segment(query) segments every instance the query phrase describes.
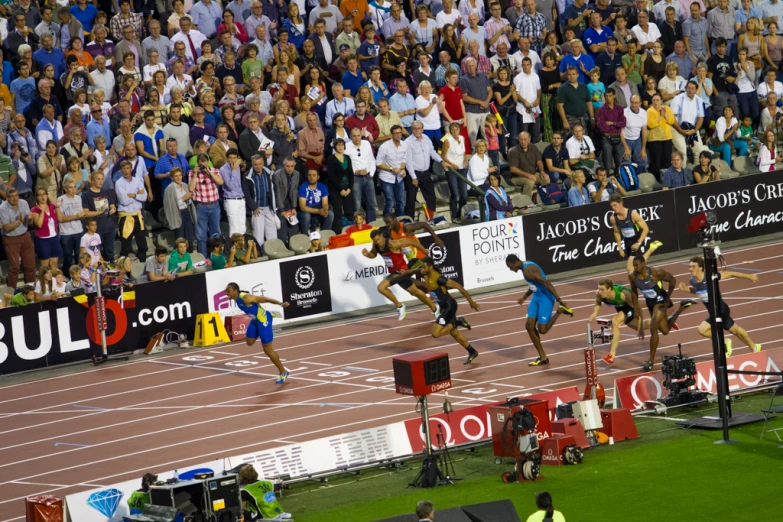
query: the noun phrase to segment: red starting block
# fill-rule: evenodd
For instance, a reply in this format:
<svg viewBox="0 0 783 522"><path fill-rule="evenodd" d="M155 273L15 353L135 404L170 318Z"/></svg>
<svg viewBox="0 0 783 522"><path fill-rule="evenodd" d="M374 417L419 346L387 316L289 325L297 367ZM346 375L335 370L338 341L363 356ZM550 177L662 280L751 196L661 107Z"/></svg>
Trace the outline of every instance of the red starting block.
<svg viewBox="0 0 783 522"><path fill-rule="evenodd" d="M586 436L583 427L578 419L570 418L564 418L552 422L551 424L552 436L558 435L570 435L581 449L591 448L591 445Z"/></svg>
<svg viewBox="0 0 783 522"><path fill-rule="evenodd" d="M560 466L565 464L564 457L564 452L567 447L577 445L574 437L570 435L554 435L543 440L541 447L541 464L551 466Z"/></svg>
<svg viewBox="0 0 783 522"><path fill-rule="evenodd" d="M240 315L229 316L225 318L224 325L231 341L238 341L246 339L246 332L250 322L250 317L244 314Z"/></svg>
<svg viewBox="0 0 783 522"><path fill-rule="evenodd" d="M601 431L611 438L616 442L640 438L631 414L631 410L626 408L619 408L621 409L601 410L601 415L603 426Z"/></svg>

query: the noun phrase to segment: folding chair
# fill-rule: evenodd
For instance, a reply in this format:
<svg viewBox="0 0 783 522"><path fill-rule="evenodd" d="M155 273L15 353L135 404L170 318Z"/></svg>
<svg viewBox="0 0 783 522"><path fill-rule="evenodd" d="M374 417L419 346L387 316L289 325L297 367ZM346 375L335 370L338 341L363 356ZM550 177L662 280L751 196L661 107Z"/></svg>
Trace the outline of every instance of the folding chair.
<svg viewBox="0 0 783 522"><path fill-rule="evenodd" d="M767 429L767 426L770 426L769 421L771 416L775 414L783 414L783 404L773 405L774 401L776 397L783 397L783 383L774 389L769 407L766 409L762 410L764 417L764 425L761 433L760 440L763 440L764 433L770 432L774 432L779 442L783 440L777 432L779 430L783 430L783 428L779 428L773 429L774 428Z"/></svg>

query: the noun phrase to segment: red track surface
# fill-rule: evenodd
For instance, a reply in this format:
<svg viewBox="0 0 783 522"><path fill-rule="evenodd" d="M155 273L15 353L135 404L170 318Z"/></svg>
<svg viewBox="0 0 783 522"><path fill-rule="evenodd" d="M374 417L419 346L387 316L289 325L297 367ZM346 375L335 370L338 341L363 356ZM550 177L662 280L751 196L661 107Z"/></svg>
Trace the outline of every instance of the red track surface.
<svg viewBox="0 0 783 522"><path fill-rule="evenodd" d="M526 364L537 355L524 329L525 311L516 304L520 289L480 297L481 311L469 313L464 303L460 309L474 326L467 336L482 354L470 368L460 364L466 353L451 338L433 339L430 335L430 314L413 310L401 324L392 313L278 334L275 347L293 374L285 386L274 385L275 369L257 348L236 344L104 367L0 388L0 521L24 520L23 498L31 494L49 493L61 496L142 476L145 471L165 471L220 458L416 417L412 398L398 396L383 378L391 375L390 358L401 353L432 349L448 350L452 358L453 390L449 393L455 407L494 402L505 397L575 385L583 387L584 374L585 321L592 311L593 294L601 274L556 285L561 296L577 311L574 318L563 317L543 340L552 365L535 369ZM783 336L777 314L783 311L783 243L742 248L726 254L728 265L760 275L759 284L734 279L722 283L722 291L735 319L749 331L755 342L771 347L783 345ZM696 328L707 314L700 304L684 312L678 321L681 330L662 338L658 359L682 342L684 352L692 357L710 354L710 342L697 335ZM613 374L631 375L647 360L648 342L639 340L626 328L616 363L610 369L599 360L599 374L606 389L611 390ZM686 259L660 264L653 259L651 265L665 268L683 281L687 281ZM608 345L598 346L599 358L608 352ZM206 356L213 358L196 362L185 357ZM734 339L735 351L748 349ZM348 376L330 376L333 371L348 372ZM621 271L610 275L625 283ZM676 290L675 302L687 296Z"/></svg>

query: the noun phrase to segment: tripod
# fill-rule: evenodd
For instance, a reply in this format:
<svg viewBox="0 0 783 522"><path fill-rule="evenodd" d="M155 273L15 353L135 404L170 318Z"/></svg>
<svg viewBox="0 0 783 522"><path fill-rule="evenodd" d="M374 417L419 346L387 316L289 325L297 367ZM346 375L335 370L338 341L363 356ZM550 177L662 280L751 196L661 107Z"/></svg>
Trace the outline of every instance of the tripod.
<svg viewBox="0 0 783 522"><path fill-rule="evenodd" d="M427 401L427 396L420 396L418 399L418 404L421 408L422 424L424 430L425 440L424 460L421 469L414 479L409 484L409 486L427 488L442 485L453 484L450 478L443 473L439 466L438 457L432 450ZM443 466L448 470L447 466Z"/></svg>

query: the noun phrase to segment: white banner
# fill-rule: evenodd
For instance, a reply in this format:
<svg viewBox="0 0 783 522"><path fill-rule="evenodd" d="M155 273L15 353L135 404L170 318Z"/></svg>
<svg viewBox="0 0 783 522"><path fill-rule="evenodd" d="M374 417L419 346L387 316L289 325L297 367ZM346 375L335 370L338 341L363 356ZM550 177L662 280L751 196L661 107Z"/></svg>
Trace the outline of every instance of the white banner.
<svg viewBox="0 0 783 522"><path fill-rule="evenodd" d="M237 283L241 289L254 295L263 296L283 301L280 272L280 260L270 260L259 264L250 264L235 268L211 271L206 273L207 298L210 312L218 312L223 316L237 315L241 313L234 302L227 297L225 290L228 283L233 282ZM281 324L285 321L275 318L275 324Z"/></svg>
<svg viewBox="0 0 783 522"><path fill-rule="evenodd" d="M459 228L464 286L468 289L473 289L512 282L518 282L521 277L508 269L505 262L506 256L513 253L523 260L525 259L525 245L521 215L511 218L465 226Z"/></svg>

